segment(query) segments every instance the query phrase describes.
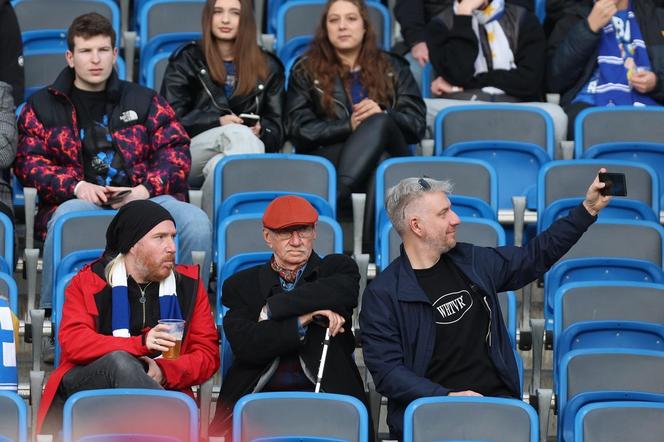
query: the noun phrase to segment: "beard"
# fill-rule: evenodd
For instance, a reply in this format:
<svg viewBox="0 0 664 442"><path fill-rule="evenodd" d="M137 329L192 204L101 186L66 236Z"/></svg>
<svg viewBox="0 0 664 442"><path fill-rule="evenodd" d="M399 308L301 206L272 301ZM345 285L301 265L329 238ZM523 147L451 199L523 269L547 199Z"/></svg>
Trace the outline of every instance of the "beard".
<svg viewBox="0 0 664 442"><path fill-rule="evenodd" d="M167 278L174 269L174 255L167 255L165 258L157 259L151 256L137 256L136 261L136 268L140 275L142 275L144 280L159 282Z"/></svg>

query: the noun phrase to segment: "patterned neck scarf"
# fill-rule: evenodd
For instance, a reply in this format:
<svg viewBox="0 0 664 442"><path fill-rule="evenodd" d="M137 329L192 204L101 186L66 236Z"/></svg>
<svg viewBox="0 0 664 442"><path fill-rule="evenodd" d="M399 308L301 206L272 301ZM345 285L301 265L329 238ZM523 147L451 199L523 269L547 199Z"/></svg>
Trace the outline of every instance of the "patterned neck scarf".
<svg viewBox="0 0 664 442"><path fill-rule="evenodd" d="M277 264L273 255L270 261L271 268L278 273L281 278L287 283L293 284L297 280L298 274L306 265L306 262L305 262L293 270L289 270L282 267Z"/></svg>

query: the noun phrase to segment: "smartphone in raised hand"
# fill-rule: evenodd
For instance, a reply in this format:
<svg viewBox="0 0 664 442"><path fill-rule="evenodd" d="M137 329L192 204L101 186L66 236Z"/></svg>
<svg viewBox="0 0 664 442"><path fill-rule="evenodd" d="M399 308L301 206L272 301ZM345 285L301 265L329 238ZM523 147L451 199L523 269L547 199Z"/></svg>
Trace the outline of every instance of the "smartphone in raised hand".
<svg viewBox="0 0 664 442"><path fill-rule="evenodd" d="M599 173L599 181L605 183L605 187L600 190L600 194L604 196L610 195L611 196L627 196L626 187L626 178L624 173L610 173Z"/></svg>

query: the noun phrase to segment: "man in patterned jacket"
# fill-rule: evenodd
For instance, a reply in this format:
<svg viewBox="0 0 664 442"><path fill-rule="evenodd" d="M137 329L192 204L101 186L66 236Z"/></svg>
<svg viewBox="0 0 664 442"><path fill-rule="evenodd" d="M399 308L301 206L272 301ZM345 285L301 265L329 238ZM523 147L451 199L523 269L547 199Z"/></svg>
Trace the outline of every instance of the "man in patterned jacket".
<svg viewBox="0 0 664 442"><path fill-rule="evenodd" d="M45 238L41 298L41 307L51 307L52 291L52 273L53 227L56 219L71 211L116 209L133 200L150 199L169 210L179 227L180 262L191 263L191 251L206 251L206 261L201 275L206 284L209 276L211 249L211 224L203 211L187 203L187 177L190 167L189 139L167 101L152 90L119 79L113 68L117 58L116 35L109 20L96 13L89 13L75 18L68 31L68 50L65 55L68 65L52 85L34 94L23 109L18 121L19 139L15 173L23 185L37 188L39 207L35 224L38 237Z"/></svg>

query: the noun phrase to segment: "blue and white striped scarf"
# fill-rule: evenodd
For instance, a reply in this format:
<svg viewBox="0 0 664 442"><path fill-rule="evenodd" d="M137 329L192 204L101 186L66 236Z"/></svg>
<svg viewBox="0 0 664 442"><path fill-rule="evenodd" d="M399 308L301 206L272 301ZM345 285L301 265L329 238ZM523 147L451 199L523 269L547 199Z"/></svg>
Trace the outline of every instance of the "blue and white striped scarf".
<svg viewBox="0 0 664 442"><path fill-rule="evenodd" d="M18 384L18 374L16 360L16 348L18 324L18 320L10 308L9 303L5 298L0 297L0 390L7 390L16 392Z"/></svg>
<svg viewBox="0 0 664 442"><path fill-rule="evenodd" d="M619 105L658 105L650 96L638 92L630 85L629 80L638 68L648 70L652 69L644 40L630 2L627 9L616 13L611 20L602 30L597 60L598 66L586 89L580 94L586 98L579 101L592 101L596 106Z"/></svg>
<svg viewBox="0 0 664 442"><path fill-rule="evenodd" d="M124 257L121 257L114 266L111 273L110 278L112 290L112 322L113 336L120 337L130 337L129 329L130 319L130 309L128 297L127 280L127 276L124 261ZM176 290L175 274L171 271L170 275L160 283L159 287L160 319L183 319L178 300Z"/></svg>

